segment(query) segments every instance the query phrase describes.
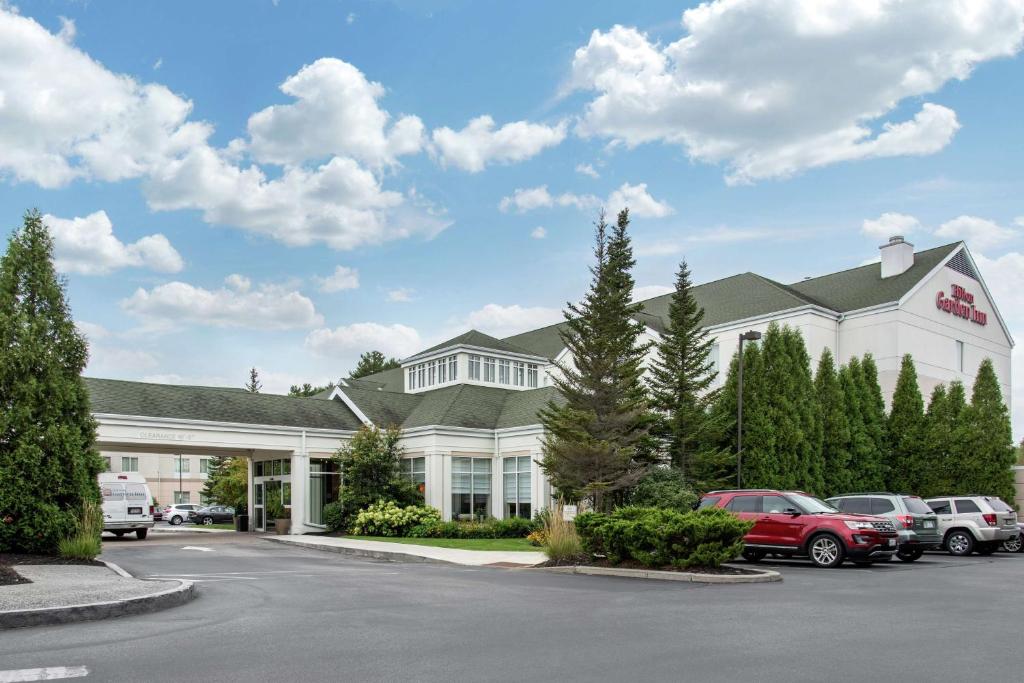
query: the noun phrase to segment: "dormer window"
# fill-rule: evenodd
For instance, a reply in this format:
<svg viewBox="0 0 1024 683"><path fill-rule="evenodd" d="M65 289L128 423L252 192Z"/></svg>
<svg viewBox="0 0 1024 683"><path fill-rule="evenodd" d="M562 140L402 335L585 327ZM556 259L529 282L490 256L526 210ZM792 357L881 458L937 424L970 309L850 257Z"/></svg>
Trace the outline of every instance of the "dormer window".
<svg viewBox="0 0 1024 683"><path fill-rule="evenodd" d="M537 388L538 384L538 365L534 364L529 364L527 371L527 386L530 388Z"/></svg>
<svg viewBox="0 0 1024 683"><path fill-rule="evenodd" d="M457 383L468 383L507 389L523 390L538 387L540 383L540 371L547 366L547 359L476 331L471 331L465 334L410 357L402 363L405 379L406 391L416 393L452 386Z"/></svg>
<svg viewBox="0 0 1024 683"><path fill-rule="evenodd" d="M481 378L481 356L477 355L469 355L468 375L468 379L472 381L479 381Z"/></svg>
<svg viewBox="0 0 1024 683"><path fill-rule="evenodd" d="M525 363L521 362L515 362L513 366L512 384L516 386L525 386Z"/></svg>
<svg viewBox="0 0 1024 683"><path fill-rule="evenodd" d="M499 362L499 367L498 384L510 384L510 360L501 359Z"/></svg>
<svg viewBox="0 0 1024 683"><path fill-rule="evenodd" d="M492 357L484 357L484 377L483 381L491 383L495 382L496 377L495 374L496 359Z"/></svg>

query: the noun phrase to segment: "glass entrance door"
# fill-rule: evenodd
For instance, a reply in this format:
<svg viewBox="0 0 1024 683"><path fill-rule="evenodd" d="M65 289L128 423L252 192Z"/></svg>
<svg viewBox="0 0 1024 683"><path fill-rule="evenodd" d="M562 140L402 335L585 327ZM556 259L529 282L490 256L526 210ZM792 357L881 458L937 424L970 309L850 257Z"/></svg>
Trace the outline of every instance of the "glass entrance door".
<svg viewBox="0 0 1024 683"><path fill-rule="evenodd" d="M282 499L282 482L275 480L263 482L264 492L264 501L265 531L275 528L275 518L286 516L285 515Z"/></svg>
<svg viewBox="0 0 1024 683"><path fill-rule="evenodd" d="M265 524L264 486L263 482L254 482L254 523L253 528L259 531L266 531Z"/></svg>

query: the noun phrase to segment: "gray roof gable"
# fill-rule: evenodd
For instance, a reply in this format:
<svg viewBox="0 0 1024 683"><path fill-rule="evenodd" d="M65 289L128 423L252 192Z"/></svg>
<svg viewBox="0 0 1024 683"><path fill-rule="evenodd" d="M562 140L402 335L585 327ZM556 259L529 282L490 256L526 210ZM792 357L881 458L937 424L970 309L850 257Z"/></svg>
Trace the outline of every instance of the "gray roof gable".
<svg viewBox="0 0 1024 683"><path fill-rule="evenodd" d="M409 357L406 361L454 346L473 346L498 351L523 355L536 355L531 350L519 346L506 340L501 340L476 330L469 331L446 341L419 352Z"/></svg>

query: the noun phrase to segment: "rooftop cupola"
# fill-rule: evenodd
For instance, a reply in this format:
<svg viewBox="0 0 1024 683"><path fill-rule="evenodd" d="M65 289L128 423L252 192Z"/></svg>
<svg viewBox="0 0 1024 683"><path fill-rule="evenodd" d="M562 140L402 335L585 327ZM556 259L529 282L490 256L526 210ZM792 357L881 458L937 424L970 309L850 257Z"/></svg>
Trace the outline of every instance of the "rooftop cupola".
<svg viewBox="0 0 1024 683"><path fill-rule="evenodd" d="M881 255L881 277L884 279L902 274L912 267L914 263L914 247L900 235L890 237L888 243L880 247Z"/></svg>

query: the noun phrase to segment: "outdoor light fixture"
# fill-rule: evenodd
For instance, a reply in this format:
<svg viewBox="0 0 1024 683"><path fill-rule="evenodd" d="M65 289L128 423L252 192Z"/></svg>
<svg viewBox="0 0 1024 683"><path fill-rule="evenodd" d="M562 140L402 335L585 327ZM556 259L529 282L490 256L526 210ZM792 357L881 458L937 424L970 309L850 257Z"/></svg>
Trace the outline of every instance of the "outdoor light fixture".
<svg viewBox="0 0 1024 683"><path fill-rule="evenodd" d="M744 364L743 345L744 341L757 341L762 338L762 334L757 331L751 330L739 335L739 349L737 403L737 488L742 488L742 476L743 426L742 422L743 418L743 372Z"/></svg>

